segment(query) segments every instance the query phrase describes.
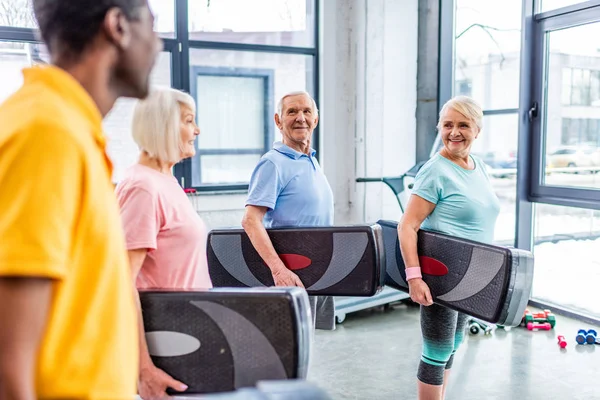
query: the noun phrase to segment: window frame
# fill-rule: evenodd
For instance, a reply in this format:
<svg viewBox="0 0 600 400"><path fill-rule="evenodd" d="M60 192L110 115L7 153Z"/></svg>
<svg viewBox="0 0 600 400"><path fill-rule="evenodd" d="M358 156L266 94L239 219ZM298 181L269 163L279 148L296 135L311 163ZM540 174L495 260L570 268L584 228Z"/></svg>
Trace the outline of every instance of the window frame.
<svg viewBox="0 0 600 400"><path fill-rule="evenodd" d="M197 99L197 76L238 77L261 78L263 83L263 93L265 101L265 106L263 110L264 127L262 147L254 149L238 148L216 149L197 149L195 155L191 161L192 172L190 178L193 183L193 170L197 168L200 180L202 175L201 164L201 157L213 155L252 155L257 154L261 155L267 152L270 148L274 140L273 111L275 106L274 91L274 72L272 69L258 68L239 68L196 66L191 66L190 89L190 93L194 99ZM209 191L218 188L222 190L242 190L247 189L250 176L247 182L235 183L213 184L208 183L197 186L193 186L200 191Z"/></svg>
<svg viewBox="0 0 600 400"><path fill-rule="evenodd" d="M545 163L544 156L546 148L545 124L547 112L547 103L545 95L545 87L547 83L548 48L547 33L591 23L600 22L600 2L588 2L593 4L585 3L567 7L549 12L535 15L531 23L532 37L532 52L527 56L531 58L531 76L541 77L530 81L531 95L530 109L536 108L540 110L532 116L530 129L532 149L531 147L530 182L528 190L528 200L532 202L600 210L600 190L596 189L580 187L554 186L543 183Z"/></svg>
<svg viewBox="0 0 600 400"><path fill-rule="evenodd" d="M315 9L313 22L315 39L313 47L276 46L272 45L190 40L188 28L188 0L176 0L176 39L178 43L181 57L181 89L191 94L192 83L190 78L193 76L189 52L193 49L207 50L205 49L251 52L268 52L286 54L294 54L311 56L313 61L313 77L312 82L307 82L308 92L312 94L318 108L320 100L319 85L319 57L320 7L321 0L314 0ZM193 185L192 174L194 163L191 157L175 165L174 174L183 188L207 193L216 192L236 192L245 193L248 189L248 184L217 184ZM313 146L317 151L317 158L319 158L320 142L319 126L314 130L312 140ZM266 112L270 114L274 108L265 105ZM269 149L271 142L265 147L265 151Z"/></svg>
<svg viewBox="0 0 600 400"><path fill-rule="evenodd" d="M313 78L311 82L307 82L308 92L312 94L318 107L320 102L319 83L320 15L321 0L314 0L314 10L312 23L306 25L314 27L314 45L310 47L277 46L267 45L203 41L190 41L188 27L188 0L175 0L175 32L174 38L167 38L160 36L164 44L164 51L171 53L171 77L172 87L190 93L191 89L190 49L209 49L250 52L271 52L275 53L307 55L312 57L312 64ZM205 192L235 191L246 192L249 185L212 185L192 186L192 159L186 159L174 166L174 174L181 186L185 189L192 189ZM40 44L42 42L38 29L0 26L0 41L8 41ZM320 142L319 126L313 132L313 146L317 151L317 158L319 158ZM266 105L265 109L270 114L274 107ZM267 145L264 150L269 150ZM269 140L265 136L265 141Z"/></svg>

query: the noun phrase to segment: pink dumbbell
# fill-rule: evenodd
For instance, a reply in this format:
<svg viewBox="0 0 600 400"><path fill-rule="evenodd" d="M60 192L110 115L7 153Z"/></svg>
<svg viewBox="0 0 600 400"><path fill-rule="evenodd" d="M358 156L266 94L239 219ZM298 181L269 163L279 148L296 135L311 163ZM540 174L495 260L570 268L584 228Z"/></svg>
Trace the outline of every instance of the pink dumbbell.
<svg viewBox="0 0 600 400"><path fill-rule="evenodd" d="M560 347L561 348L566 348L567 344L566 340L565 340L564 336L560 335L556 338L558 339L558 344Z"/></svg>
<svg viewBox="0 0 600 400"><path fill-rule="evenodd" d="M552 328L550 323L535 323L529 322L527 325L527 329L531 331L532 330L536 329L543 330L551 330Z"/></svg>

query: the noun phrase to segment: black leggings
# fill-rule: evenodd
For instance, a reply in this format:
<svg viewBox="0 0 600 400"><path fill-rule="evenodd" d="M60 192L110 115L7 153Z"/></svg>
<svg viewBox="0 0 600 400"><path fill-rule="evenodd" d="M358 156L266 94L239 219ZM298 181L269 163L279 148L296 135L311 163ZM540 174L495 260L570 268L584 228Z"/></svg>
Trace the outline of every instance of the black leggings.
<svg viewBox="0 0 600 400"><path fill-rule="evenodd" d="M418 370L418 379L424 383L434 385L443 385L444 371L451 368L453 361L454 355L464 338L466 324L468 317L466 314L455 311L443 306L434 304L430 306L421 306L420 313L420 319L423 342L423 347L421 359Z"/></svg>

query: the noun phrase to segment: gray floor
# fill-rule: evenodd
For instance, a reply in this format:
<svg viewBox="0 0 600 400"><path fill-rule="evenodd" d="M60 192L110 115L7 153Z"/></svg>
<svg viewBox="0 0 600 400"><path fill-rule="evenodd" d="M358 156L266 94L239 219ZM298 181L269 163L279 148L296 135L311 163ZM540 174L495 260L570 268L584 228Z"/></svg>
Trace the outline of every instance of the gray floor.
<svg viewBox="0 0 600 400"><path fill-rule="evenodd" d="M600 333L600 329L565 317L557 316L557 325L554 330L531 332L521 327L507 331L497 330L490 335L468 336L457 354L446 400L490 399L600 399L600 345L577 346L574 339L578 330L594 328ZM399 304L387 310L380 308L350 314L335 331L316 331L310 370L308 379L324 389L335 399L377 400L382 399L416 399L416 381L415 374L419 359L421 346L418 307ZM557 346L556 335L564 335L568 343L567 349L561 349Z"/></svg>

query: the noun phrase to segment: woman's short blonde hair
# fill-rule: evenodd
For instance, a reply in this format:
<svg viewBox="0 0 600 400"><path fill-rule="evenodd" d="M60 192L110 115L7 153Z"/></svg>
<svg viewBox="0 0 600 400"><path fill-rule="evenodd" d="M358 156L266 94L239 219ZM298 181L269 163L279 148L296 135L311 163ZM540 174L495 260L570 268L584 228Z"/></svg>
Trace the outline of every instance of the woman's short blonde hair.
<svg viewBox="0 0 600 400"><path fill-rule="evenodd" d="M185 105L195 112L196 106L194 99L188 94L173 88L153 87L147 98L138 102L134 111L132 126L132 132L133 138L141 151L145 151L150 156L164 162L178 163L181 159L181 152L183 148L180 131L181 121L181 105Z"/></svg>
<svg viewBox="0 0 600 400"><path fill-rule="evenodd" d="M441 121L445 116L448 109L453 109L472 121L474 121L480 132L482 129L483 112L480 105L470 97L464 96L457 96L452 98L444 104L439 114L439 119L437 127L439 130L441 127Z"/></svg>

